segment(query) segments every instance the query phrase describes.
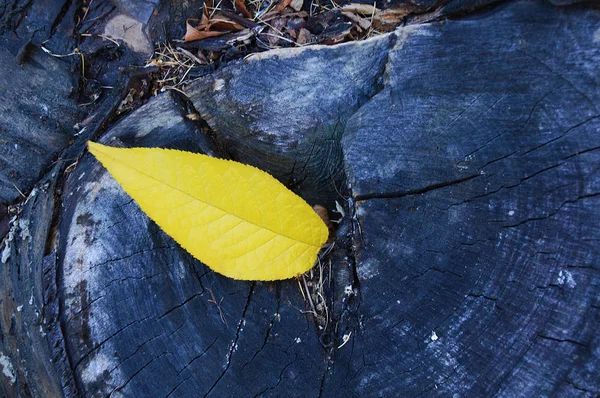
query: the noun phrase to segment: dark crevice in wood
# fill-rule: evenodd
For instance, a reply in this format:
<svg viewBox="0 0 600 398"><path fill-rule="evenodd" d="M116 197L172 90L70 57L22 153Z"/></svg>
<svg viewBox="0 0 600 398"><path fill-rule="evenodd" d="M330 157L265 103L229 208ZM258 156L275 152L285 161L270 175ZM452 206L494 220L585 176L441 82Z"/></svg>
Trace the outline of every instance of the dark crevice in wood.
<svg viewBox="0 0 600 398"><path fill-rule="evenodd" d="M374 199L382 199L401 198L412 195L418 195L430 192L431 191L456 185L480 177L480 174L476 174L454 180L442 182L430 185L426 187L404 191L389 192L358 194L353 198L357 201L364 201Z"/></svg>
<svg viewBox="0 0 600 398"><path fill-rule="evenodd" d="M531 217L514 224L502 226L501 229L517 228L521 226L530 222L539 221L554 217L556 215L557 215L564 206L578 202L579 200L583 200L592 198L600 196L600 192L598 193L593 193L589 194L581 195L574 199L564 201L557 209L545 215L538 217Z"/></svg>
<svg viewBox="0 0 600 398"><path fill-rule="evenodd" d="M570 339L563 339L550 336L542 334L539 334L536 336L542 339L551 341L559 343L565 343L570 344L584 348L589 349L589 345Z"/></svg>
<svg viewBox="0 0 600 398"><path fill-rule="evenodd" d="M158 317L157 320L160 320L174 311L184 306L189 303L189 302L202 295L204 293L202 292L194 294L179 304L171 308Z"/></svg>
<svg viewBox="0 0 600 398"><path fill-rule="evenodd" d="M264 339L262 345L253 355L250 360L243 365L240 369L240 373L249 365L254 361L257 356L265 347L268 343L269 337L271 336L271 332L274 325L277 320L278 315L280 310L280 305L281 303L280 296L278 293L277 298L277 305L275 313L272 317L267 328ZM278 292L280 289L280 284L276 284L276 288Z"/></svg>
<svg viewBox="0 0 600 398"><path fill-rule="evenodd" d="M50 27L48 38L49 39L53 36L58 26L62 21L68 12L72 4L72 0L65 0L61 8L61 9L55 19L52 23Z"/></svg>
<svg viewBox="0 0 600 398"><path fill-rule="evenodd" d="M245 306L237 326L235 337L230 347L228 354L225 368L215 381L213 384L203 396L205 398L211 393L221 380L229 369L233 355L237 347L236 346L245 320L246 314L250 304L252 295L256 282L252 282L249 289Z"/></svg>
<svg viewBox="0 0 600 398"><path fill-rule="evenodd" d="M185 95L176 90L171 90L173 100L177 104L177 108L180 112L182 118L186 123L193 124L195 127L202 135L201 139L197 142L200 146L203 152L207 155L215 157L228 159L229 157L226 152L219 143L218 136L217 134L202 117L200 113L195 107L192 101Z"/></svg>

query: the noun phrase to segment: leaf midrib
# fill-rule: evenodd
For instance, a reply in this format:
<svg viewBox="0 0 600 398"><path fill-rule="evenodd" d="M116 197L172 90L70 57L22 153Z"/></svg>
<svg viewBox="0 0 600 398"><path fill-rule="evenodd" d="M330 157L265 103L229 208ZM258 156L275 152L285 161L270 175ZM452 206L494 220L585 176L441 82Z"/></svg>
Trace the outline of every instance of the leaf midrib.
<svg viewBox="0 0 600 398"><path fill-rule="evenodd" d="M248 223L267 230L275 234L297 242L305 244L309 246L317 247L319 246L292 237L280 232L278 232L266 226L255 223L228 211L207 201L202 200L187 192L164 181L162 181L151 175L112 156L97 147L96 151L100 152L112 160L139 173L146 177L181 193L197 201L219 210L238 219ZM178 150L172 149L154 148L155 149L159 149L166 152L184 152ZM153 149L151 148L145 148L148 149Z"/></svg>

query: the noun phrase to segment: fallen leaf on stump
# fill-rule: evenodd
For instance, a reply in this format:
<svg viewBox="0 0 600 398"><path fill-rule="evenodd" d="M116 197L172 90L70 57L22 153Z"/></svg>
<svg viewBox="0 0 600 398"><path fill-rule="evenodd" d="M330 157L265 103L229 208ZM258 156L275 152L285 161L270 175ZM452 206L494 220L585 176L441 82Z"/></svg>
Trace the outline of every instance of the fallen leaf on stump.
<svg viewBox="0 0 600 398"><path fill-rule="evenodd" d="M256 168L236 162L184 151L156 148L117 148L89 142L89 149L142 210L189 253L215 271L231 278L247 280L277 280L291 278L312 268L323 244L327 241L329 233L327 226L317 214L305 201L267 173Z"/></svg>

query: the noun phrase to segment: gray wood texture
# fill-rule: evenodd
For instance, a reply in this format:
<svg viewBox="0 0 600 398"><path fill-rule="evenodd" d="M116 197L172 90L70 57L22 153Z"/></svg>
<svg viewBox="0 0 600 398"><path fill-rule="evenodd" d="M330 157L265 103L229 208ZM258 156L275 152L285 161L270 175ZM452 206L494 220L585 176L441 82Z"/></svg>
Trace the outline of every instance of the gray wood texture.
<svg viewBox="0 0 600 398"><path fill-rule="evenodd" d="M91 134L56 148L70 147L61 155L78 162L30 167L41 178L19 207L0 248L0 387L4 396L103 396L210 397L299 396L345 397L396 396L598 396L600 356L599 199L600 8L582 5L558 7L544 1L520 0L437 21L405 25L393 33L363 42L267 52L225 66L187 88L188 99L175 92L163 93L114 123L108 116L118 96L110 97L88 124ZM333 249L323 261L325 305L314 318L296 280L269 283L236 281L218 275L190 256L148 219L94 158L81 150L91 135L108 145L169 147L233 158L266 169L313 204L325 204L333 218L336 200L345 208ZM464 12L488 2L448 2Z"/></svg>

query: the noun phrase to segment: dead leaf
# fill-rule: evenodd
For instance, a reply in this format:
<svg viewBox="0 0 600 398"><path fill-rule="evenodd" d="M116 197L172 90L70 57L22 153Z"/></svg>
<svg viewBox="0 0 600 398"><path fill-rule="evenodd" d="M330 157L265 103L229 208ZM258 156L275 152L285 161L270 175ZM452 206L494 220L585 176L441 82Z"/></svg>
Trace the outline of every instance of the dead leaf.
<svg viewBox="0 0 600 398"><path fill-rule="evenodd" d="M330 225L330 220L329 218L327 209L323 206L318 204L313 206L313 210L316 212L326 225Z"/></svg>
<svg viewBox="0 0 600 398"><path fill-rule="evenodd" d="M200 25L208 25L210 19L208 11L208 7L209 7L206 3L203 9L203 13L200 21ZM210 3L212 3L211 1Z"/></svg>
<svg viewBox="0 0 600 398"><path fill-rule="evenodd" d="M292 0L279 0L278 4L274 7L273 11L280 13L282 12L291 4Z"/></svg>
<svg viewBox="0 0 600 398"><path fill-rule="evenodd" d="M192 26L189 22L189 18L186 22L186 33L182 39L187 42L197 40L206 39L204 38L219 36L228 32L224 31L215 31L201 30ZM199 25L199 27L204 27L205 26Z"/></svg>
<svg viewBox="0 0 600 398"><path fill-rule="evenodd" d="M342 11L342 15L343 15L356 24L361 30L366 31L371 27L371 21L370 21L355 14L347 11Z"/></svg>
<svg viewBox="0 0 600 398"><path fill-rule="evenodd" d="M291 0L290 4L289 6L296 11L300 11L302 9L304 2L304 0Z"/></svg>
<svg viewBox="0 0 600 398"><path fill-rule="evenodd" d="M308 13L304 11L302 11L298 12L286 13L285 16L287 18L296 18L307 19L308 17ZM263 15L260 20L262 22L269 22L274 19L280 17L280 15L272 11L269 11L269 12Z"/></svg>
<svg viewBox="0 0 600 398"><path fill-rule="evenodd" d="M235 0L235 4L237 11L239 11L243 16L247 18L252 19L252 15L251 14L246 7L246 6L243 0Z"/></svg>
<svg viewBox="0 0 600 398"><path fill-rule="evenodd" d="M307 29L303 28L301 28L298 33L296 42L300 45L303 45L314 42L314 35L311 34Z"/></svg>
<svg viewBox="0 0 600 398"><path fill-rule="evenodd" d="M330 45L340 43L352 39L351 35L352 33L353 23L338 23L336 26L330 27L327 31L320 35L322 39L324 44Z"/></svg>
<svg viewBox="0 0 600 398"><path fill-rule="evenodd" d="M375 14L373 18L373 28L381 32L389 32L393 30L404 22L404 18L412 12L412 9L406 8L400 8L396 9L391 9L380 11Z"/></svg>
<svg viewBox="0 0 600 398"><path fill-rule="evenodd" d="M342 11L350 12L356 14L371 16L379 11L377 8L371 5L367 4L352 3L346 5L342 7L341 8Z"/></svg>
<svg viewBox="0 0 600 398"><path fill-rule="evenodd" d="M218 16L218 18L214 18L210 20L209 27L210 30L227 31L240 31L244 29L244 27L235 22L228 19L222 16Z"/></svg>
<svg viewBox="0 0 600 398"><path fill-rule="evenodd" d="M191 41L204 39L210 37L216 37L234 31L240 31L244 29L242 26L233 21L232 21L225 17L217 15L214 18L210 19L204 14L201 20L195 19L190 19L186 20L186 33L182 40L187 42ZM200 23L195 27L189 22L199 21Z"/></svg>

